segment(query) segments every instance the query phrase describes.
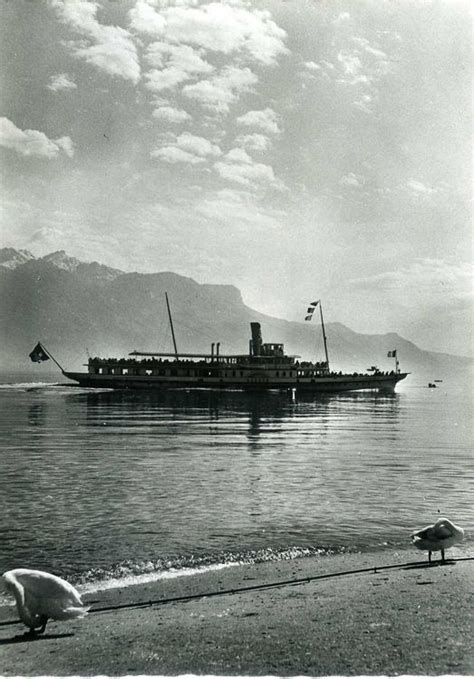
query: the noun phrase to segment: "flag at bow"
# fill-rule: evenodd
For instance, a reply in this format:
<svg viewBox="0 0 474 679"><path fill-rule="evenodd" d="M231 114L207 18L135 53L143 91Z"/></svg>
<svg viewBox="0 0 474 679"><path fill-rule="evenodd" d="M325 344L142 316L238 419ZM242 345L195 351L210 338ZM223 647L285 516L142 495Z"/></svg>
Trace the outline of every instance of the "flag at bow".
<svg viewBox="0 0 474 679"><path fill-rule="evenodd" d="M318 301L313 302L308 306L305 318L305 321L310 321L312 318L315 309L319 303L319 299Z"/></svg>
<svg viewBox="0 0 474 679"><path fill-rule="evenodd" d="M392 350L387 353L387 357L396 358L397 356L397 350Z"/></svg>
<svg viewBox="0 0 474 679"><path fill-rule="evenodd" d="M36 362L42 362L50 359L48 355L39 341L37 344L29 355L31 361Z"/></svg>

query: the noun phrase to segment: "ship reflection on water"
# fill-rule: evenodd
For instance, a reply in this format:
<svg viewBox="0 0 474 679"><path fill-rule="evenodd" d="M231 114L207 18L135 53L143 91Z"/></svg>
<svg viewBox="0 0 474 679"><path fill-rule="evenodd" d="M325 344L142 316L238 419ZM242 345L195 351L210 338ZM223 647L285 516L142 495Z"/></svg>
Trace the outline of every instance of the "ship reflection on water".
<svg viewBox="0 0 474 679"><path fill-rule="evenodd" d="M361 411L392 420L398 416L400 397L399 393L353 392L329 395L296 394L294 390L283 392L278 390L261 393L199 389L188 390L176 389L157 392L125 390L93 391L71 395L67 400L85 401L88 421L93 426L104 426L104 418L112 418L115 426L121 426L116 416L120 414L125 415L121 421L124 427L129 425L134 413L142 421L153 421L158 412L181 418L186 417L196 420L206 417L212 422L229 420L234 416L247 419L249 445L255 442L261 434L285 420L301 420L309 417L316 418L319 434L328 429L330 416L347 408L356 413Z"/></svg>

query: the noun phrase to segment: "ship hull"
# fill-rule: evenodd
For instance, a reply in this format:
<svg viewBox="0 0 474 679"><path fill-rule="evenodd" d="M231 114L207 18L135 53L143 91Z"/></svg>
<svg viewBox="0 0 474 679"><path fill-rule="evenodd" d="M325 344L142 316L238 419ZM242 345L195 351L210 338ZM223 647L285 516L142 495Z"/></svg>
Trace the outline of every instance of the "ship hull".
<svg viewBox="0 0 474 679"><path fill-rule="evenodd" d="M171 389L206 389L233 390L259 392L271 390L295 390L302 393L335 393L351 391L371 391L394 392L396 384L407 376L407 373L372 375L339 375L319 377L308 379L303 378L283 381L262 377L250 377L239 380L228 380L220 378L198 379L181 378L169 379L143 375L98 375L87 373L69 372L63 371L64 376L77 383L78 386L94 388L131 389L137 390L142 389L160 391Z"/></svg>

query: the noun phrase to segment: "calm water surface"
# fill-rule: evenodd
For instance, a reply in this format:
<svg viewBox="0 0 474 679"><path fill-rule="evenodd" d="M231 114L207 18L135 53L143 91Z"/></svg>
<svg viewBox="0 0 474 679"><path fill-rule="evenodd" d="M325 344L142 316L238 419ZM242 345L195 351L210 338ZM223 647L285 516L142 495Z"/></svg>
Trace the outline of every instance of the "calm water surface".
<svg viewBox="0 0 474 679"><path fill-rule="evenodd" d="M474 521L473 505L472 399L468 388L443 384L437 390L405 385L394 397L365 393L303 399L279 392L251 396L240 393L170 391L163 395L117 391L101 391L23 381L17 376L4 376L0 389L0 548L0 571L21 566L46 569L69 577L75 582L96 581L133 574L250 559L269 559L331 551L409 548L409 532L443 514L466 528L468 536L461 550L469 552Z"/></svg>

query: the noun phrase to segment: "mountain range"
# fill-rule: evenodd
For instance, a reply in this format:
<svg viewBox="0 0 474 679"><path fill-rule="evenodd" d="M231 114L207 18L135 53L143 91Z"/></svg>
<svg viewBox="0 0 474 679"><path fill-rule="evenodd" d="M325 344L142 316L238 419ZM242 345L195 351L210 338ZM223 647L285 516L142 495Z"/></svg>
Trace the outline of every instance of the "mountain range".
<svg viewBox="0 0 474 679"><path fill-rule="evenodd" d="M311 323L286 321L263 314L246 306L238 289L231 285L200 284L192 279L170 272L161 272L152 274L128 273L95 262L85 263L60 251L38 258L25 249L0 248L0 371L38 369L29 362L28 354L40 340L63 367L72 370L80 370L88 355L113 356L124 355L135 349L145 351L174 351L165 297L168 293L178 352L210 352L211 343L220 342L220 353L245 353L248 349L251 321L261 322L264 342L284 342L286 353L299 355L306 360L322 360L325 356L317 313ZM326 329L331 367L335 370L362 371L375 364L384 371L393 369L393 359L387 358L387 352L397 349L402 370L411 372L414 380L442 379L470 372L473 359L423 350L395 333L375 334L378 326L374 317L374 334L360 334L337 322L327 323Z"/></svg>

